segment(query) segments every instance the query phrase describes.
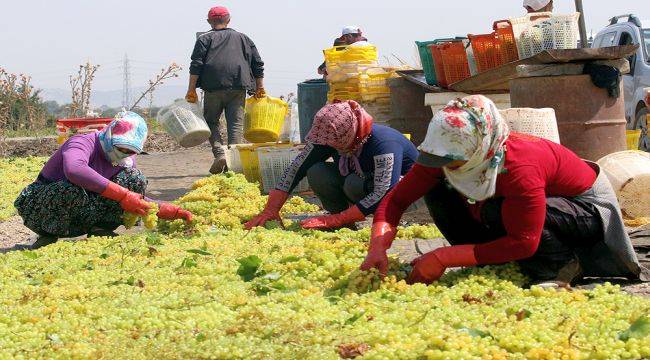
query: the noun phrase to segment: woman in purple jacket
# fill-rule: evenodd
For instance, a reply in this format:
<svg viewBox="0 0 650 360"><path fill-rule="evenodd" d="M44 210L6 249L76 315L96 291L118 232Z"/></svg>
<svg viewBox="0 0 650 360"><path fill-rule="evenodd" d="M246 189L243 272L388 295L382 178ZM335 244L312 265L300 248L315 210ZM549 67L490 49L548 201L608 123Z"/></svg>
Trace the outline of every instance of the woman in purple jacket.
<svg viewBox="0 0 650 360"><path fill-rule="evenodd" d="M143 118L132 112L122 112L101 132L73 136L54 153L45 165L35 182L25 188L18 197L14 204L25 225L40 236L36 246L54 242L57 238L74 237L86 234L97 234L110 233L123 223L124 212L146 215L151 200L144 197L147 184L146 177L135 167L134 156L142 152L147 135L147 125ZM192 217L191 213L169 203L159 202L158 217L164 219L184 219L189 222Z"/></svg>

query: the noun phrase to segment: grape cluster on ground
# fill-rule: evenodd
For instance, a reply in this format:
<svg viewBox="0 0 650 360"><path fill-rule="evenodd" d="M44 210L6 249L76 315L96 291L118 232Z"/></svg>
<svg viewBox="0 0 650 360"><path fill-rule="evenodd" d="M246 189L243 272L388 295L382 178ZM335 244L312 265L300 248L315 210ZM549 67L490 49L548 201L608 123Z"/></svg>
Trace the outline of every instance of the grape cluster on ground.
<svg viewBox="0 0 650 360"><path fill-rule="evenodd" d="M59 242L36 251L11 252L0 256L0 358L87 358L302 359L364 358L371 359L638 359L650 356L650 300L625 294L617 286L607 284L591 290L546 290L538 287L524 288L527 280L514 264L467 269L447 273L441 280L429 286L404 283L410 267L392 258L388 276L382 280L375 271L363 272L358 269L366 254L369 229L326 232L303 230L290 221L247 231L241 225L262 209L265 201L256 185L247 183L242 175L226 174L201 180L177 204L195 213L193 224L158 220L158 229L114 237L93 237L81 242ZM400 239L440 236L434 226L415 226L400 229ZM310 212L317 208L295 197L284 214Z"/></svg>
<svg viewBox="0 0 650 360"><path fill-rule="evenodd" d="M14 201L24 187L33 182L42 168L47 158L43 157L27 157L25 158L0 158L0 221L3 221L16 214L15 208L13 206Z"/></svg>

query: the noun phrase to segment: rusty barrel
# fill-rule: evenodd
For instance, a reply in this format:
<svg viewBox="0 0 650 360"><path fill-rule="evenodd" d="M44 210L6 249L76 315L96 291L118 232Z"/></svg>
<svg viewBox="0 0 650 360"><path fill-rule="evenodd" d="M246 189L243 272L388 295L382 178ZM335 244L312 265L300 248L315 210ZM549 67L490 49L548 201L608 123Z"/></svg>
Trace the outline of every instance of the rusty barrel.
<svg viewBox="0 0 650 360"><path fill-rule="evenodd" d="M536 77L513 79L510 84L512 108L551 108L555 109L561 143L584 159L596 161L608 154L626 150L626 125L622 81L619 98L609 97L607 90L596 87L592 82L589 75L574 75L570 76Z"/></svg>
<svg viewBox="0 0 650 360"><path fill-rule="evenodd" d="M411 134L411 140L414 144L419 145L424 140L428 127L430 121L433 115L430 106L425 106L425 92L423 88L408 81L402 78L392 78L387 80L391 93L391 100L392 116L389 122L389 125L401 132Z"/></svg>

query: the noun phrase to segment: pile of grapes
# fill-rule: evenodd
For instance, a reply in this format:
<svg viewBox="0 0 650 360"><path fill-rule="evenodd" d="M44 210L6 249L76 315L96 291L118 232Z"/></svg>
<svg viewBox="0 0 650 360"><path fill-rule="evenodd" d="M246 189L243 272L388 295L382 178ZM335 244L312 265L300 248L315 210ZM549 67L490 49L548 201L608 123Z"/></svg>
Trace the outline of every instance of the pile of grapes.
<svg viewBox="0 0 650 360"><path fill-rule="evenodd" d="M28 157L24 158L0 158L0 222L16 214L15 208L13 207L13 203L24 187L35 181L47 158L43 157Z"/></svg>
<svg viewBox="0 0 650 360"><path fill-rule="evenodd" d="M627 295L614 285L600 286L591 291L547 290L538 287L522 288L527 280L513 264L469 269L448 273L434 285L407 285L404 281L410 267L391 258L389 275L382 280L375 271L363 272L358 270L366 252L369 229L330 232L301 230L291 223L246 231L240 225L263 207L264 197L241 177L230 174L201 180L192 192L177 202L197 214L193 224L159 221L163 231L150 231L111 238L98 237L76 242L59 242L36 251L11 252L0 256L0 358L98 358L333 359L344 358L405 359L638 359L650 356L650 300ZM437 235L435 228L428 225L399 230L402 239ZM296 199L292 211L310 211L314 208Z"/></svg>

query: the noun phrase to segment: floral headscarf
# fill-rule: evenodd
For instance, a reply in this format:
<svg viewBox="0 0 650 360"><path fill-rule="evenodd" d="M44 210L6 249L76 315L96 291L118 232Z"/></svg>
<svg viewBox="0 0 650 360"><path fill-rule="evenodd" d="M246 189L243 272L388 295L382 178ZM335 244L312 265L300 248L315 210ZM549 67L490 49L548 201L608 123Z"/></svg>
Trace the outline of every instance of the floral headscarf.
<svg viewBox="0 0 650 360"><path fill-rule="evenodd" d="M137 154L142 152L147 136L148 131L146 122L141 116L133 112L119 112L110 124L99 133L99 140L106 158L115 166L132 167L133 163L132 156L124 153L116 148L116 146L131 150Z"/></svg>
<svg viewBox="0 0 650 360"><path fill-rule="evenodd" d="M337 150L340 154L339 169L342 176L348 176L351 169L358 175L363 178L365 176L361 168L358 158L362 150L364 144L367 140L371 132L373 118L357 103L351 100L342 102L336 101L334 103L326 105L315 115L312 127L306 138L306 140L314 144L320 145L329 146Z"/></svg>
<svg viewBox="0 0 650 360"><path fill-rule="evenodd" d="M480 95L475 95L449 102L445 108L435 114L429 125L428 131L424 142L420 145L419 150L426 153L451 159L468 161L462 167L455 169L443 168L446 178L451 185L470 200L481 201L491 197L495 194L497 176L503 167L505 156L505 144L510 132L508 126L495 105L490 99Z"/></svg>

